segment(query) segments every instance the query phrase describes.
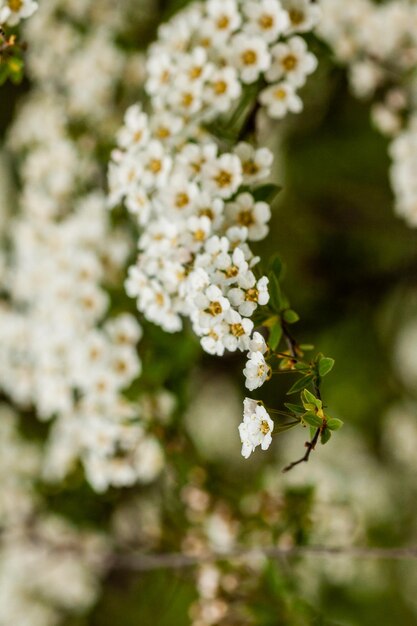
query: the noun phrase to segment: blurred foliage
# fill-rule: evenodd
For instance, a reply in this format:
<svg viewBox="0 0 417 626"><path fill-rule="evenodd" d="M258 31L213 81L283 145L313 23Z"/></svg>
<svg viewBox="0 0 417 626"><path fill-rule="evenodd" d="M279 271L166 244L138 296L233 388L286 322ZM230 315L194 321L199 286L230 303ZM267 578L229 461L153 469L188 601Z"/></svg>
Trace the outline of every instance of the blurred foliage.
<svg viewBox="0 0 417 626"><path fill-rule="evenodd" d="M275 208L269 239L261 244L264 259L278 252L284 263L284 287L293 307L302 316L296 327L297 341L311 343L337 360L330 382L323 381L323 394L333 415L356 427L375 458L384 459L381 444L381 418L389 405L401 395L401 387L392 371L392 338L397 328L398 307L417 280L416 234L394 215L388 176L387 142L370 126L368 104L356 102L349 94L343 70L331 67L326 50L316 43L322 62L319 88L316 81L308 87L306 111L288 124L277 125L275 141L280 167L273 183L284 188L274 201ZM314 609L305 601L297 578L304 561L269 563L262 574L252 607L254 624L261 626L377 625L414 624L416 619L399 592L401 563L382 563L387 583L374 591L327 582ZM105 582L104 593L92 615L69 619L65 626L139 626L186 626L189 622L187 609L195 594L193 579L186 569L182 572L160 571L138 574L114 571ZM168 455L174 457L178 475L171 477L180 488L198 459L193 456L187 434L176 428L194 390L185 375L190 366L227 374L241 358L234 355L221 361L201 354L198 343L186 328L180 338L168 336L147 323L142 352L146 385L150 390L163 383L180 398L175 421L168 429ZM95 497L78 470L58 489L41 487L50 507L79 524L107 529L111 513L121 501L133 498L137 490L111 490L103 496ZM228 462L208 463L205 468L209 490L227 499L238 509L239 498L259 488L258 463L267 463L273 452L250 465ZM297 490L281 480L285 501L275 534L288 533L298 545L309 544L311 525L310 513L315 491L311 485ZM397 526L370 529L369 538L375 545L401 544L414 522L411 495L398 515ZM164 524L166 550L175 550L176 532L184 523L182 502L167 502ZM3 137L17 101L27 86L3 85L0 102L1 134ZM186 4L186 0L162 1L149 29L149 42L154 38L157 23ZM288 381L278 376L275 383L266 387L264 397L287 402ZM33 434L27 426L24 432L41 436L46 426L38 424ZM344 430L332 445L343 447ZM136 36L132 25L131 40L124 43L129 46ZM285 437L278 444L285 448Z"/></svg>

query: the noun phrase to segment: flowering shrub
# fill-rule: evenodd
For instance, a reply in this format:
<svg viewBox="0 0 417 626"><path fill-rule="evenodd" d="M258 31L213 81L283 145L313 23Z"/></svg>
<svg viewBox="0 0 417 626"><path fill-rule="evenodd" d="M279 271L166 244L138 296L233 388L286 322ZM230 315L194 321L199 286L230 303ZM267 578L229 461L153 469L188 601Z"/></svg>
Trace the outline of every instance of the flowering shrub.
<svg viewBox="0 0 417 626"><path fill-rule="evenodd" d="M373 100L372 118L389 138L397 212L415 225L414 126L415 6L399 0L384 3L299 0L120 1L60 0L0 2L0 71L3 143L0 152L0 588L0 626L68 626L152 623L199 626L329 624L359 616L365 625L390 621L391 612L380 609L397 579L396 618L410 624L416 612L412 573L353 560L374 545L385 546L370 555L416 556L401 545L414 540L415 409L415 293L405 282L413 276L413 232L383 212L391 203L382 181L383 153L345 88L345 67L353 94ZM351 153L339 139L344 124L356 142ZM341 415L350 423L333 445L322 447L342 425ZM352 608L352 597L371 598L370 619L363 605ZM307 344L300 337L309 337L339 363ZM304 453L300 455L300 430L307 434Z"/></svg>

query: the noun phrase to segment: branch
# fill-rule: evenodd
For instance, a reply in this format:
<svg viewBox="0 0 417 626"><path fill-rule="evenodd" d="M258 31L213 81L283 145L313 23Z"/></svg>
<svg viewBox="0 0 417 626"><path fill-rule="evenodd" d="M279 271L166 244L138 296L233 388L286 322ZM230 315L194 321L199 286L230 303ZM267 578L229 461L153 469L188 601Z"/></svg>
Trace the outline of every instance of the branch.
<svg viewBox="0 0 417 626"><path fill-rule="evenodd" d="M417 560L417 547L402 547L386 548L378 547L328 546L316 545L318 546L296 546L288 548L282 548L274 546L250 549L238 548L229 551L213 552L201 555L187 555L179 553L170 553L157 555L143 554L118 554L110 556L107 568L115 570L150 571L162 569L178 570L192 567L211 562L220 562L235 558L255 558L261 556L279 559L314 556L315 557L342 556L360 559L405 560Z"/></svg>

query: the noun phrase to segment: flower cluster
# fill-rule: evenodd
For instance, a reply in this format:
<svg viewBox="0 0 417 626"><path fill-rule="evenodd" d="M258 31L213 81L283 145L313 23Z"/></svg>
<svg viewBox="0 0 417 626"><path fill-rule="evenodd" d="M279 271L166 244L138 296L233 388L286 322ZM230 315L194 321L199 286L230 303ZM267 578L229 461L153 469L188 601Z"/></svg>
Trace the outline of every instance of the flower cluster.
<svg viewBox="0 0 417 626"><path fill-rule="evenodd" d="M307 0L263 0L259 2L240 2L236 0L210 0L204 3L195 3L160 28L158 40L151 46L147 61L146 91L150 99L150 114L135 104L126 111L124 127L118 132L118 148L113 151L109 172L109 202L112 207L123 201L141 230L138 243L140 253L136 263L130 267L125 287L129 296L136 299L138 309L146 318L169 332L180 331L184 318L189 318L205 352L220 356L226 351L251 351L248 377L255 381L249 388L259 387L267 377L253 372L262 370L262 351L251 347L254 324L251 318L259 305L265 305L269 299L267 277L258 275L256 267L259 260L251 251L250 244L261 240L268 234L270 207L263 199L259 185L270 176L273 157L270 151L242 141L228 150L210 133L210 125L230 111L238 111L251 85L256 85L257 94L252 105L255 114L260 103L272 118L282 118L289 112L299 112L303 104L297 92L316 67L316 60L298 34L311 30L318 18L318 7Z"/></svg>
<svg viewBox="0 0 417 626"><path fill-rule="evenodd" d="M84 611L92 605L98 595L97 579L102 571L107 550L103 536L90 532L80 532L62 518L40 511L41 507L33 485L41 470L41 452L36 443L29 443L23 440L18 433L18 421L16 415L4 405L0 405L0 419L1 448L0 475L1 480L0 499L2 541L0 547L0 585L2 601L0 607L0 623L27 624L31 626L55 625L59 623L62 612L75 612Z"/></svg>
<svg viewBox="0 0 417 626"><path fill-rule="evenodd" d="M163 465L162 449L149 431L144 398L133 402L126 400L125 392L141 373L141 362L136 349L143 331L135 318L128 314L114 314L107 288L117 289L133 242L122 229L113 226L105 209L105 195L96 188L101 176L98 154L113 132L111 120L124 58L115 43L121 25L113 22L113 11L94 12L90 2L83 7L59 0L44 3L27 26L25 35L32 52L28 65L33 88L21 107L8 138L9 148L18 164L21 178L20 210L10 222L10 254L5 256L2 286L5 296L0 303L0 386L14 403L25 408L33 407L41 420L53 420L43 466L43 476L51 480L61 480L81 460L89 482L99 492L111 485L131 485L137 481L149 482L158 476ZM80 20L91 17L89 30L83 36L79 26ZM44 32L55 33L47 40ZM68 53L74 62L68 65Z"/></svg>
<svg viewBox="0 0 417 626"><path fill-rule="evenodd" d="M414 70L417 60L417 36L416 32L417 6L411 2L396 0L376 4L369 0L353 0L348 7L333 0L322 0L322 18L318 30L319 34L332 48L338 61L348 67L352 91L359 98L375 99L372 109L373 121L380 131L392 138L390 153L393 161L391 179L396 198L396 212L413 227L417 226L417 191L412 172L414 168L416 137L415 111L417 104L417 82Z"/></svg>

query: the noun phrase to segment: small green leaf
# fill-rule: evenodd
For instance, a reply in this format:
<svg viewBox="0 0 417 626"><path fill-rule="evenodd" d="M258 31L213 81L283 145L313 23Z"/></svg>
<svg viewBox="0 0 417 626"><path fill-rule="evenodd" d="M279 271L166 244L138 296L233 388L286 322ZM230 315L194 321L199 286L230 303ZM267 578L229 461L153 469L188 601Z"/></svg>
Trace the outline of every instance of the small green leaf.
<svg viewBox="0 0 417 626"><path fill-rule="evenodd" d="M253 193L254 198L256 202L261 201L271 204L280 191L281 191L282 187L274 184L266 184L257 187Z"/></svg>
<svg viewBox="0 0 417 626"><path fill-rule="evenodd" d="M269 282L268 289L269 287L270 300L269 302L271 306L276 312L280 312L283 302L281 290L278 280L273 272L269 272L268 279L269 277Z"/></svg>
<svg viewBox="0 0 417 626"><path fill-rule="evenodd" d="M301 398L304 406L307 404L312 405L312 406L320 409L322 405L321 401L312 393L307 389L304 389L301 395Z"/></svg>
<svg viewBox="0 0 417 626"><path fill-rule="evenodd" d="M324 445L330 440L331 436L331 431L327 428L325 428L321 433L320 440L323 445Z"/></svg>
<svg viewBox="0 0 417 626"><path fill-rule="evenodd" d="M296 415L300 415L304 414L305 410L303 409L305 408L300 405L298 405L290 403L284 403L284 406L290 410L290 411Z"/></svg>
<svg viewBox="0 0 417 626"><path fill-rule="evenodd" d="M294 384L287 393L287 395L290 395L298 392L302 390L304 387L312 382L314 378L314 374L307 374L297 381Z"/></svg>
<svg viewBox="0 0 417 626"><path fill-rule="evenodd" d="M271 259L269 263L269 270L274 273L274 274L278 280L279 280L282 274L283 269L283 265L281 259L278 255L274 255Z"/></svg>
<svg viewBox="0 0 417 626"><path fill-rule="evenodd" d="M327 427L332 431L336 431L340 429L344 424L343 421L337 418L332 418L327 421Z"/></svg>
<svg viewBox="0 0 417 626"><path fill-rule="evenodd" d="M326 376L333 368L335 362L334 359L328 357L324 357L320 359L318 366L319 375L322 377Z"/></svg>
<svg viewBox="0 0 417 626"><path fill-rule="evenodd" d="M274 327L271 329L270 334L268 340L268 345L271 350L274 351L276 350L280 342L282 335L282 328L280 323L276 323Z"/></svg>
<svg viewBox="0 0 417 626"><path fill-rule="evenodd" d="M294 311L290 309L286 309L282 314L284 321L290 324L293 324L299 321L300 318L298 314Z"/></svg>
<svg viewBox="0 0 417 626"><path fill-rule="evenodd" d="M302 420L308 425L313 427L318 428L322 427L323 423L322 419L318 417L315 413L311 412L308 412L303 415Z"/></svg>

